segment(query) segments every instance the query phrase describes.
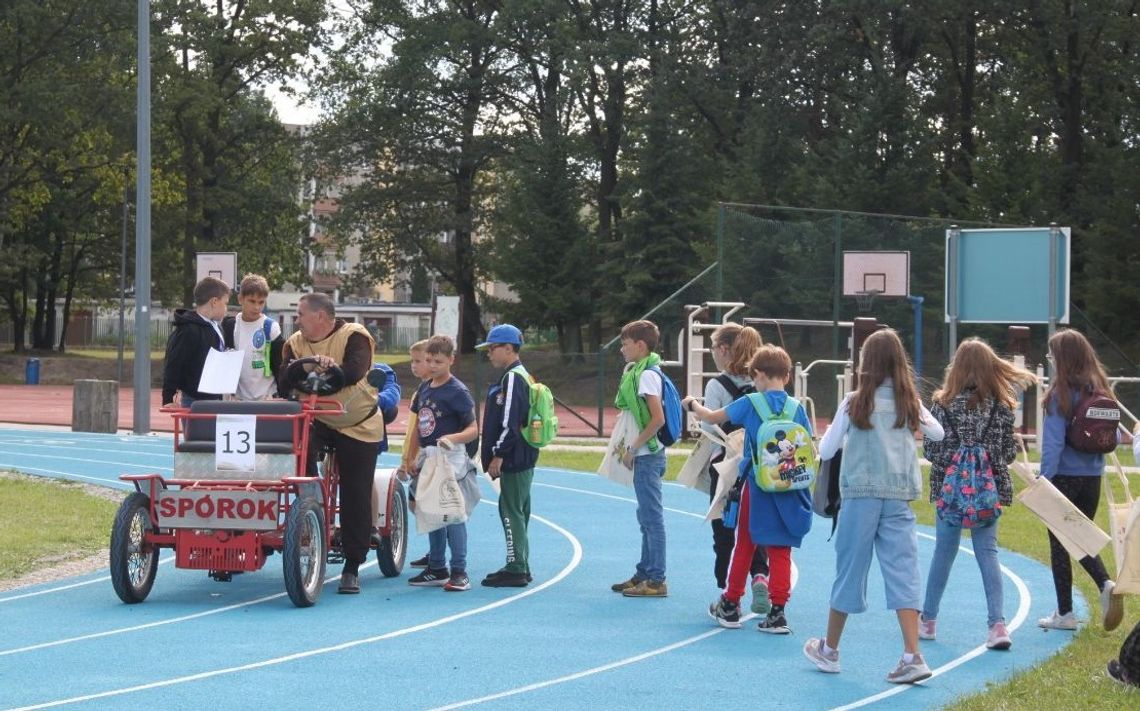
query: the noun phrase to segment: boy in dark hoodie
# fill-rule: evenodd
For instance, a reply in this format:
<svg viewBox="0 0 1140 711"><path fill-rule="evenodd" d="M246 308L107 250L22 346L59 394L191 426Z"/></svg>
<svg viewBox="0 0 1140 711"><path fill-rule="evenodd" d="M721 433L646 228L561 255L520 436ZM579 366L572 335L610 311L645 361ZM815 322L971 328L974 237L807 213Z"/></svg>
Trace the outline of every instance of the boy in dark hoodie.
<svg viewBox="0 0 1140 711"><path fill-rule="evenodd" d="M223 397L217 394L201 393L197 390L208 353L212 349L223 351L225 347L223 335L218 322L225 317L231 291L229 285L216 277L206 277L197 283L193 293L196 309L175 309L174 326L167 343L163 375L162 402L164 406L174 404L176 392L182 396L177 404L187 408L196 400L219 400Z"/></svg>
<svg viewBox="0 0 1140 711"><path fill-rule="evenodd" d="M499 511L506 541L506 567L485 577L481 585L491 587L525 587L531 579L528 556L529 550L527 531L531 512L531 486L539 451L524 441L521 430L528 425L530 394L529 377L518 356L522 341L520 329L508 324L502 324L491 329L485 343L477 345L476 349L486 349L492 366L506 371L498 382L490 386L484 410L481 453L484 470L493 478L500 481Z"/></svg>

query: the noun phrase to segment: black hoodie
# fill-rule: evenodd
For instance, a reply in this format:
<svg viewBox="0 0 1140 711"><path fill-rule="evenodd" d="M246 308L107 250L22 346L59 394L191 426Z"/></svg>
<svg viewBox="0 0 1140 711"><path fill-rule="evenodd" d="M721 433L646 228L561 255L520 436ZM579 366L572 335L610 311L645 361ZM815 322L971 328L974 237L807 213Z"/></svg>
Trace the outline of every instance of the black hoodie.
<svg viewBox="0 0 1140 711"><path fill-rule="evenodd" d="M177 390L194 399L213 400L223 399L219 394L199 393L197 389L208 353L210 349L222 350L223 344L217 330L194 309L175 309L173 329L167 343L163 376L162 405L172 404Z"/></svg>

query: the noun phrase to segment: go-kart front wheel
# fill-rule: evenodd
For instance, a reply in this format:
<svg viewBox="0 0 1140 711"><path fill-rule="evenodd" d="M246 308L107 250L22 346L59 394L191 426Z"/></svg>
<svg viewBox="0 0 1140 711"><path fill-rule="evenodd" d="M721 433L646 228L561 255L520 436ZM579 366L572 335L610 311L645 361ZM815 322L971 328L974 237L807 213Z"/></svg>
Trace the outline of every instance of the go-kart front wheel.
<svg viewBox="0 0 1140 711"><path fill-rule="evenodd" d="M283 570L286 590L291 601L298 607L310 607L318 601L323 587L327 555L324 511L313 496L301 496L294 501L287 515L283 546Z"/></svg>
<svg viewBox="0 0 1140 711"><path fill-rule="evenodd" d="M389 534L381 537L377 551L377 558L380 570L385 577L394 577L400 575L404 566L407 547L407 497L402 484L396 481L388 505L388 512Z"/></svg>
<svg viewBox="0 0 1140 711"><path fill-rule="evenodd" d="M148 595L155 579L158 562L158 548L144 540L146 532L152 529L149 497L139 492L133 492L121 504L115 518L111 534L109 563L111 580L115 591L122 601L129 604L142 602Z"/></svg>

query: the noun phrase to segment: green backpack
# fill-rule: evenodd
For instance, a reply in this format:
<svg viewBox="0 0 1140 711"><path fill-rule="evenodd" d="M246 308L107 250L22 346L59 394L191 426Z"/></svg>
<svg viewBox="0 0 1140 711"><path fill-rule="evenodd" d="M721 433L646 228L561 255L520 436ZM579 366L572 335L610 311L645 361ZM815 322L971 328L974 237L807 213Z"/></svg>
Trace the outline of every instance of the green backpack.
<svg viewBox="0 0 1140 711"><path fill-rule="evenodd" d="M545 447L556 437L558 428L558 419L554 410L554 398L551 390L545 385L536 381L522 366L508 371L521 375L527 382L529 386L529 409L527 417L527 423L522 429L522 438L531 446L537 448Z"/></svg>

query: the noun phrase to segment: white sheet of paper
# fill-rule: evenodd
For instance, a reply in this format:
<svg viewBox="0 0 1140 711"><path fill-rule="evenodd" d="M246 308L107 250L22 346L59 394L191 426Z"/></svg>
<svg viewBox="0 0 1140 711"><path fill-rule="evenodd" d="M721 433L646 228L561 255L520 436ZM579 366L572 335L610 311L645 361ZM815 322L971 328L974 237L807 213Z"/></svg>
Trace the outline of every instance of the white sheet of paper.
<svg viewBox="0 0 1140 711"><path fill-rule="evenodd" d="M199 392L218 394L235 394L244 360L244 351L229 351L223 352L212 349L208 353L198 387Z"/></svg>
<svg viewBox="0 0 1140 711"><path fill-rule="evenodd" d="M216 469L220 471L229 471L252 472L256 470L256 415L220 414L216 416L215 454L216 458Z"/></svg>

